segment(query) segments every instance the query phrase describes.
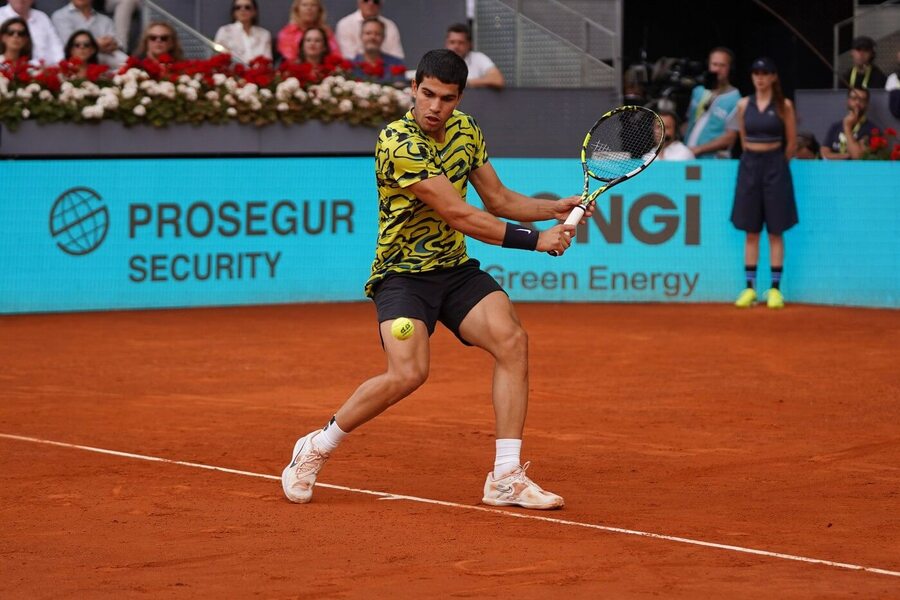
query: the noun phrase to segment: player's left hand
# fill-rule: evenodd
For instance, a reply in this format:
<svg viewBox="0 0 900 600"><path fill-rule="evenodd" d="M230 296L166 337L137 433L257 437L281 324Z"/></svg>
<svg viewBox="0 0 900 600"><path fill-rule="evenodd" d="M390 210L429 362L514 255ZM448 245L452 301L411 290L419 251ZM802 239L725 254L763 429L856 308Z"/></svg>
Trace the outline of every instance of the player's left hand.
<svg viewBox="0 0 900 600"><path fill-rule="evenodd" d="M574 207L578 206L581 201L581 195L573 195L573 196L562 198L556 201L554 207L555 213L555 218L559 221L564 221L569 215ZM592 202L585 207L586 210L579 223L582 224L586 223L593 213L594 203Z"/></svg>

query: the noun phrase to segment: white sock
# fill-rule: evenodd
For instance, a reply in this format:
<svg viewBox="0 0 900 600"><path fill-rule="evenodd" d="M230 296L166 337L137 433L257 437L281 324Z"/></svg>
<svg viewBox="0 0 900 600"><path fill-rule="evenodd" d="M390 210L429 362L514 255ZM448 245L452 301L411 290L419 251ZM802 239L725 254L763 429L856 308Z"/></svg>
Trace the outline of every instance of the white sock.
<svg viewBox="0 0 900 600"><path fill-rule="evenodd" d="M318 434L315 438L315 445L322 451L330 453L334 451L347 434L337 425L335 417L332 417L325 427L322 433Z"/></svg>
<svg viewBox="0 0 900 600"><path fill-rule="evenodd" d="M498 479L510 473L520 466L520 455L522 443L522 439L496 439L496 454L493 472L494 479Z"/></svg>

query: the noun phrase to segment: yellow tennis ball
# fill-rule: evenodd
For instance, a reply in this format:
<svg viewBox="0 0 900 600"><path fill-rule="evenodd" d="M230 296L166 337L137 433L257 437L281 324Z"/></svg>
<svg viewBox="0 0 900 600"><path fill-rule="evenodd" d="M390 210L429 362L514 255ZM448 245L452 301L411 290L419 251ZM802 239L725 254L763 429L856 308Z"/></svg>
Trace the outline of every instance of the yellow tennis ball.
<svg viewBox="0 0 900 600"><path fill-rule="evenodd" d="M413 335L415 327L412 321L405 317L401 317L394 320L391 326L391 332L394 337L399 340L405 340L409 338Z"/></svg>

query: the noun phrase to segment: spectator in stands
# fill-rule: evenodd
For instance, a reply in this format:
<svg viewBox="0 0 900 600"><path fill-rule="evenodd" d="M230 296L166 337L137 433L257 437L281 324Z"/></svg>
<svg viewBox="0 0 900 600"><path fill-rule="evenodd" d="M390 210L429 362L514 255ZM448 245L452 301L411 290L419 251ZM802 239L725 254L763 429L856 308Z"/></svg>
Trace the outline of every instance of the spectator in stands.
<svg viewBox="0 0 900 600"><path fill-rule="evenodd" d="M327 43L327 33L324 29L317 27L309 27L303 34L298 47L298 57L295 62L301 65L308 65L310 69L309 74L313 79L317 80L329 74L331 70L326 62L326 58L330 55Z"/></svg>
<svg viewBox="0 0 900 600"><path fill-rule="evenodd" d="M65 46L65 59L78 66L75 76L78 78L87 78L89 65L99 65L100 45L89 30L77 30L70 35Z"/></svg>
<svg viewBox="0 0 900 600"><path fill-rule="evenodd" d="M696 157L684 143L679 140L679 124L677 116L673 111L667 110L659 110L657 111L665 126L665 136L662 148L658 157L660 160L677 161L692 160Z"/></svg>
<svg viewBox="0 0 900 600"><path fill-rule="evenodd" d="M132 20L136 11L141 5L141 0L105 0L105 11L113 15L117 40L119 47L127 53L129 48L130 37Z"/></svg>
<svg viewBox="0 0 900 600"><path fill-rule="evenodd" d="M854 39L851 46L852 66L843 76L843 84L850 88L884 88L886 81L886 75L873 63L875 56L875 41L869 36L859 36Z"/></svg>
<svg viewBox="0 0 900 600"><path fill-rule="evenodd" d="M112 20L107 16L99 13L92 8L92 0L71 0L71 2L53 13L51 19L61 39L70 41L75 31L84 30L90 32L95 44L99 50L98 60L102 63L114 67L122 65L127 59L127 55L121 51L115 33L115 27ZM68 48L66 48L66 58L69 58Z"/></svg>
<svg viewBox="0 0 900 600"><path fill-rule="evenodd" d="M471 31L467 25L460 23L451 25L448 29L445 40L445 48L451 50L464 60L469 70L468 72L467 87L489 87L501 89L505 86L504 76L489 57L483 53L472 50L472 42Z"/></svg>
<svg viewBox="0 0 900 600"><path fill-rule="evenodd" d="M797 141L796 145L795 158L800 159L817 159L821 158L820 149L820 145L814 134L810 132L801 132L797 134Z"/></svg>
<svg viewBox="0 0 900 600"><path fill-rule="evenodd" d="M833 160L860 159L864 155L867 141L878 126L870 121L867 116L870 96L869 88L849 88L847 96L847 113L843 119L832 124L821 148L822 158Z"/></svg>
<svg viewBox="0 0 900 600"><path fill-rule="evenodd" d="M688 110L685 143L697 158L729 158L731 147L737 137L736 132L725 127L729 119L734 113L741 96L739 90L730 84L729 77L734 58L733 51L724 47L716 47L710 53L708 61L709 81L693 88Z"/></svg>
<svg viewBox="0 0 900 600"><path fill-rule="evenodd" d="M767 293L768 308L783 309L784 301L780 288L782 278L784 255L783 233L799 222L789 163L796 147L796 116L793 103L784 97L775 64L771 59L763 57L755 60L750 67L755 93L738 101L736 117L743 148L739 166L731 220L736 228L747 233L744 249L746 286L735 303L736 307L747 308L756 304L757 295L755 288L761 231L764 225L768 235L770 251L771 287Z"/></svg>
<svg viewBox="0 0 900 600"><path fill-rule="evenodd" d="M156 21L150 23L146 28L141 39L136 53L139 58L148 59L159 62L162 57L166 55L173 61L180 61L184 58L182 49L176 31L169 23L162 21Z"/></svg>
<svg viewBox="0 0 900 600"><path fill-rule="evenodd" d="M279 31L277 38L278 51L284 60L292 62L297 60L300 41L304 33L308 28L315 27L327 32L329 53L340 55L341 51L335 36L326 22L326 11L320 0L293 0L290 13L289 23Z"/></svg>
<svg viewBox="0 0 900 600"><path fill-rule="evenodd" d="M48 15L38 10L32 9L33 0L9 0L8 6L0 7L0 23L14 17L20 17L26 21L30 35L32 60L37 63L43 62L48 65L54 65L64 58L63 44L58 35Z"/></svg>
<svg viewBox="0 0 900 600"><path fill-rule="evenodd" d="M358 9L340 20L335 28L336 36L342 55L346 57L353 57L364 52L359 34L363 20L370 17L376 17L385 25L385 37L381 51L401 59L405 58L398 27L393 21L381 15L381 0L357 0Z"/></svg>
<svg viewBox="0 0 900 600"><path fill-rule="evenodd" d="M353 77L388 85L392 84L401 86L406 83L405 73L406 69L400 58L384 53L381 49L384 38L385 25L375 16L364 19L361 28L361 40L364 51L354 58Z"/></svg>
<svg viewBox="0 0 900 600"><path fill-rule="evenodd" d="M889 104L889 108L891 113L895 118L900 119L900 50L898 50L896 58L896 65L895 70L887 79L885 88L888 92Z"/></svg>
<svg viewBox="0 0 900 600"><path fill-rule="evenodd" d="M224 47L232 56L245 63L249 63L257 57L263 57L272 60L272 37L269 31L257 25L259 16L257 0L233 0L231 8L232 23L220 27L216 33L214 41Z"/></svg>
<svg viewBox="0 0 900 600"><path fill-rule="evenodd" d="M27 22L20 17L13 17L2 22L0 26L0 67L7 65L15 66L21 62L30 62L32 57L32 44Z"/></svg>

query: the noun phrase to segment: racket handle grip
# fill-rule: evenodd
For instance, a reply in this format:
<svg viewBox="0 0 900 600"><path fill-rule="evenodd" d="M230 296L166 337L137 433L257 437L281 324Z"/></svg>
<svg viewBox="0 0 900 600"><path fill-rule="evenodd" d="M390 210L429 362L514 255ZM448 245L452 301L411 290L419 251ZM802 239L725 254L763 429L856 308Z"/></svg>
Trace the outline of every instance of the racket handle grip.
<svg viewBox="0 0 900 600"><path fill-rule="evenodd" d="M577 225L586 211L584 205L579 205L574 207L565 221L564 224L569 225ZM547 252L552 256L556 257L560 255L556 250L552 250Z"/></svg>

